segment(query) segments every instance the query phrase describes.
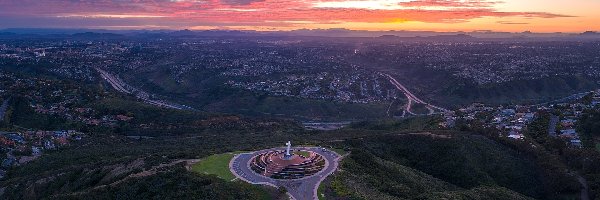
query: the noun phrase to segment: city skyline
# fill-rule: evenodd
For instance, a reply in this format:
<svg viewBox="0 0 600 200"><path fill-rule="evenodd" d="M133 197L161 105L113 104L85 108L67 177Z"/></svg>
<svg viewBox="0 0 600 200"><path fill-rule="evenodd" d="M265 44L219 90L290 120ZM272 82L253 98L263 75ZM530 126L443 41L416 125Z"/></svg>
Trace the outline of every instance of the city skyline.
<svg viewBox="0 0 600 200"><path fill-rule="evenodd" d="M535 32L579 32L600 30L600 24L596 23L600 18L600 14L593 9L600 7L600 2L580 0L570 1L550 1L534 0L528 1L506 0L502 1L490 0L293 0L154 0L150 1L128 0L112 0L90 1L60 0L55 1L43 0L24 0L20 1L9 0L0 2L0 16L4 19L0 23L0 28L86 28L118 30L123 29L181 29L202 30L219 29L273 31L286 30L344 28L354 30L368 30L372 31L393 30L424 31L467 31L486 30L510 32L530 31Z"/></svg>

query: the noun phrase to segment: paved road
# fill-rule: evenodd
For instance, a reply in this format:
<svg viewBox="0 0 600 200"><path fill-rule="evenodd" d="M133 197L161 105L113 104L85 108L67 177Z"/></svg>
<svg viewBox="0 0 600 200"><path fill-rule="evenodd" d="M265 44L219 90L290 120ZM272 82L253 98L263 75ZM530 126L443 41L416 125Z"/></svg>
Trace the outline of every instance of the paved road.
<svg viewBox="0 0 600 200"><path fill-rule="evenodd" d="M4 116L7 108L8 108L8 105L9 99L7 99L3 101L2 105L0 105L0 122L4 120Z"/></svg>
<svg viewBox="0 0 600 200"><path fill-rule="evenodd" d="M317 147L297 147L292 149L301 149L313 151L319 153L325 158L326 162L325 168L315 175L295 180L279 180L266 177L259 174L250 169L249 163L253 157L261 153L276 150L286 150L282 147L280 148L276 148L241 154L236 155L230 162L230 169L235 176L240 179L253 184L262 184L277 187L281 186L285 187L292 198L298 200L303 200L318 199L317 192L318 187L322 181L336 170L338 166L338 162L341 157L340 155L332 151L326 150L325 151Z"/></svg>
<svg viewBox="0 0 600 200"><path fill-rule="evenodd" d="M424 104L429 111L428 115L435 114L435 110L438 110L442 112L449 112L449 110L426 102L422 100L412 93L403 85L390 75L388 74L381 74L389 78L390 82L407 97L408 101L407 105L405 109L407 113L414 115L418 115L411 111L412 107L412 104L415 103Z"/></svg>
<svg viewBox="0 0 600 200"><path fill-rule="evenodd" d="M592 92L585 92L573 94L569 96L563 98L557 99L550 101L542 103L539 103L531 106L540 106L550 104L568 102L566 101L571 101L575 100L580 99L594 91L590 91Z"/></svg>
<svg viewBox="0 0 600 200"><path fill-rule="evenodd" d="M330 123L324 122L316 122L312 123L310 122L306 122L301 124L305 127L304 128L311 130L335 130L343 128L352 123L350 122L328 122Z"/></svg>
<svg viewBox="0 0 600 200"><path fill-rule="evenodd" d="M109 83L112 87L120 92L126 93L129 94L132 92L125 88L126 86L126 84L121 81L121 80L117 78L105 71L97 68L96 69L106 81L110 82Z"/></svg>
<svg viewBox="0 0 600 200"><path fill-rule="evenodd" d="M580 196L581 200L590 200L589 191L588 193L589 187L585 178L578 174L576 174L578 182L582 185Z"/></svg>

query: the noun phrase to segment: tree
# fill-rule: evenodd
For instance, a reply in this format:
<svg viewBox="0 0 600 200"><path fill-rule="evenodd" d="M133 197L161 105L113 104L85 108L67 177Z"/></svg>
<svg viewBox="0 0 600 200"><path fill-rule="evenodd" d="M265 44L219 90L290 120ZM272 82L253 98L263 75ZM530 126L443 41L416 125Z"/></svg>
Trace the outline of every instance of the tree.
<svg viewBox="0 0 600 200"><path fill-rule="evenodd" d="M287 189L285 187L281 186L279 187L278 188L278 192L282 194L283 194L287 193Z"/></svg>

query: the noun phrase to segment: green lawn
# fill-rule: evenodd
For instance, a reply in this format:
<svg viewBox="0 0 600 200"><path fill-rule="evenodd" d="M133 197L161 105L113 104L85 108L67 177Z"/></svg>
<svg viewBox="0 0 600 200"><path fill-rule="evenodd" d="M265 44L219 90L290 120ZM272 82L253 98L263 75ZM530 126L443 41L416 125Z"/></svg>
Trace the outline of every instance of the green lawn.
<svg viewBox="0 0 600 200"><path fill-rule="evenodd" d="M319 200L324 200L326 199L324 195L324 187L325 187L323 183L321 183L318 188L317 191L317 195Z"/></svg>
<svg viewBox="0 0 600 200"><path fill-rule="evenodd" d="M330 149L342 156L346 154L347 152L345 150L341 149L333 148L334 149Z"/></svg>
<svg viewBox="0 0 600 200"><path fill-rule="evenodd" d="M237 154L241 153L243 152L229 152L231 153L218 154L212 155L204 158L199 162L192 166L192 171L197 173L208 174L212 174L216 175L220 178L227 180L232 180L236 178L229 169L229 163L232 158Z"/></svg>

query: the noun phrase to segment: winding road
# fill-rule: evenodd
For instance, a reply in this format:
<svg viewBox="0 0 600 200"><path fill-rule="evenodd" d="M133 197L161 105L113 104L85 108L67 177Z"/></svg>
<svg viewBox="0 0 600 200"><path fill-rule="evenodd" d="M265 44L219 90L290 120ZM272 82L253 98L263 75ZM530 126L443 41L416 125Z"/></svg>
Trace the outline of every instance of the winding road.
<svg viewBox="0 0 600 200"><path fill-rule="evenodd" d="M580 199L583 200L590 200L589 189L589 187L585 178L580 175L576 173L575 175L576 175L578 181L581 185Z"/></svg>
<svg viewBox="0 0 600 200"><path fill-rule="evenodd" d="M278 179L274 179L260 175L250 169L250 162L252 158L259 154L276 150L285 150L285 148L281 147L279 148L268 149L249 153L238 154L230 161L229 166L232 173L238 178L252 184L258 184L269 185L275 187L286 187L288 194L292 199L301 200L305 200L318 199L317 192L320 183L328 176L334 173L338 166L339 160L343 157L336 153L336 152L321 148L315 147L296 147L293 149L306 150L318 153L324 157L326 161L325 168L316 174L305 178L288 180Z"/></svg>

